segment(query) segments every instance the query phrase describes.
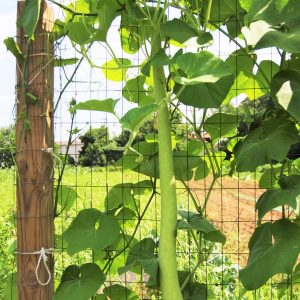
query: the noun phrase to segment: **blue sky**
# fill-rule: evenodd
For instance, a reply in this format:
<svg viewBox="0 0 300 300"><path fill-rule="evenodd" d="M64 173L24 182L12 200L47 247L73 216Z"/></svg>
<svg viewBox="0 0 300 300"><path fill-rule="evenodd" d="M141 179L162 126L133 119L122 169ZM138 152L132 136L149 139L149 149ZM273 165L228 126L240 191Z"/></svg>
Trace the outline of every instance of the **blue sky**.
<svg viewBox="0 0 300 300"><path fill-rule="evenodd" d="M0 127L7 126L13 123L13 111L15 100L15 62L14 58L11 54L6 51L6 48L2 41L9 36L15 36L16 28L15 21L16 23L16 14L17 0L7 0L5 1L0 1L0 66Z"/></svg>

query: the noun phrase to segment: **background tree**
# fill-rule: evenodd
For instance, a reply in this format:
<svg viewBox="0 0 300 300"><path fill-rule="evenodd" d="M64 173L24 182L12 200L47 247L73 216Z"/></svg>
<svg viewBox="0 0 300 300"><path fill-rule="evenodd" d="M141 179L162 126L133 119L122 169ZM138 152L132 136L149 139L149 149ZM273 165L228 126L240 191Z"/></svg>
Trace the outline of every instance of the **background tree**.
<svg viewBox="0 0 300 300"><path fill-rule="evenodd" d="M102 126L98 128L91 129L81 136L79 138L84 145L79 153L79 159L78 161L80 165L85 166L105 166L107 163L105 152L103 148L108 144L109 139L109 135L108 130L106 126Z"/></svg>
<svg viewBox="0 0 300 300"><path fill-rule="evenodd" d="M15 162L15 145L16 147L15 138L15 130L14 126L9 126L11 127L4 128L0 128L0 168L5 168L14 166Z"/></svg>

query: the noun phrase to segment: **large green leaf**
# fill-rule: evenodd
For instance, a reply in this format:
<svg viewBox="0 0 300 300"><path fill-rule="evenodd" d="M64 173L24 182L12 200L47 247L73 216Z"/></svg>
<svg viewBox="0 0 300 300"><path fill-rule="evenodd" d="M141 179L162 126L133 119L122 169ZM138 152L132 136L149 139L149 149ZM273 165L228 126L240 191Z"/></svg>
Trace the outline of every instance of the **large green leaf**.
<svg viewBox="0 0 300 300"><path fill-rule="evenodd" d="M255 129L248 134L245 139L238 143L234 150L236 169L238 172L251 171L255 171L258 166L269 163L273 160L280 162L284 160L292 144L298 142L298 132L293 123L281 117L276 118L264 121L263 125Z"/></svg>
<svg viewBox="0 0 300 300"><path fill-rule="evenodd" d="M73 58L56 58L54 61L54 66L57 67L64 67L64 66L76 64L79 60L80 59L75 57Z"/></svg>
<svg viewBox="0 0 300 300"><path fill-rule="evenodd" d="M272 47L276 47L280 48L285 51L293 53L299 53L300 51L300 24L287 31L288 32L283 32L279 30L269 30L259 41L255 46L255 49L259 49Z"/></svg>
<svg viewBox="0 0 300 300"><path fill-rule="evenodd" d="M87 27L84 22L83 19L79 19L81 20L66 23L65 25L65 29L70 40L80 45L83 45L89 41L91 37L91 32Z"/></svg>
<svg viewBox="0 0 300 300"><path fill-rule="evenodd" d="M194 173L193 169L201 165L202 168L205 168L205 163L200 156L189 156L187 152L185 151L174 151L173 153L174 169L175 178L178 180L182 180L187 181L192 179L194 175Z"/></svg>
<svg viewBox="0 0 300 300"><path fill-rule="evenodd" d="M271 94L285 110L289 112L296 120L300 121L300 103L299 99L300 95L300 73L294 70L289 70L287 71L282 71L275 75L272 80L271 85Z"/></svg>
<svg viewBox="0 0 300 300"><path fill-rule="evenodd" d="M272 166L272 168L266 169L264 171L259 181L259 188L264 189L270 189L279 187L277 177L280 173L281 168L281 164L280 167L276 167Z"/></svg>
<svg viewBox="0 0 300 300"><path fill-rule="evenodd" d="M276 274L283 273L290 274L292 271L300 251L300 228L296 225L285 219L284 219L271 223L265 223L256 229L250 240L249 245L250 254L249 255L247 266L240 271L240 278L243 285L246 289L251 290L257 289L266 283L266 281Z"/></svg>
<svg viewBox="0 0 300 300"><path fill-rule="evenodd" d="M106 300L110 299L114 300L138 300L140 299L138 295L136 293L129 289L123 286L118 284L115 284L104 288L101 294L96 296L96 300Z"/></svg>
<svg viewBox="0 0 300 300"><path fill-rule="evenodd" d="M244 24L244 17L246 13L245 11L241 10L237 13L237 14L232 16L227 20L225 24L227 29L228 35L229 33L230 38L235 39L238 37L241 37L241 30Z"/></svg>
<svg viewBox="0 0 300 300"><path fill-rule="evenodd" d="M122 91L122 94L124 98L131 102L137 103L139 106L143 106L151 104L155 101L152 95L150 90L145 88L145 85L146 77L141 75L127 81Z"/></svg>
<svg viewBox="0 0 300 300"><path fill-rule="evenodd" d="M155 104L150 104L145 106L131 109L120 119L120 124L121 122L123 129L128 129L133 132L137 131L143 124L145 122L155 115L153 114L158 111L159 106Z"/></svg>
<svg viewBox="0 0 300 300"><path fill-rule="evenodd" d="M138 182L133 185L133 195L138 195L142 196L143 195L147 195L151 193L153 189L153 185L151 181L152 180L143 180Z"/></svg>
<svg viewBox="0 0 300 300"><path fill-rule="evenodd" d="M79 267L76 265L71 265L66 268L62 276L60 285L58 287L53 297L53 300L86 300L91 298L105 281L105 276L99 266L93 263L88 263Z"/></svg>
<svg viewBox="0 0 300 300"><path fill-rule="evenodd" d="M121 58L116 59L113 59L104 63L102 66L102 69L103 73L107 79L118 82L123 81L126 79L126 73L128 69L131 65L131 61L129 59Z"/></svg>
<svg viewBox="0 0 300 300"><path fill-rule="evenodd" d="M189 140L187 144L187 149L188 155L194 156L198 155L199 157L203 152L204 146L204 142L202 140L198 140L194 139L193 140Z"/></svg>
<svg viewBox="0 0 300 300"><path fill-rule="evenodd" d="M77 21L78 19L82 19L82 17L85 17L85 24L90 18L84 14L92 13L93 12L94 14L96 11L95 3L90 2L90 3L84 0L74 0L68 4L67 7L72 10L79 11L83 14L73 15L72 13L67 10L65 10L65 22L67 22L73 20Z"/></svg>
<svg viewBox="0 0 300 300"><path fill-rule="evenodd" d="M20 49L16 43L13 37L8 37L3 41L6 46L7 50L11 52L15 57L17 60L21 61L25 60L24 59L23 55Z"/></svg>
<svg viewBox="0 0 300 300"><path fill-rule="evenodd" d="M135 53L139 50L140 46L140 39L138 35L135 35L131 33L128 29L124 27L120 27L120 35L121 43L123 51L130 54L134 54Z"/></svg>
<svg viewBox="0 0 300 300"><path fill-rule="evenodd" d="M218 108L226 97L234 81L233 76L227 76L222 78L215 83L200 83L195 85L187 86L182 90L182 84L175 84L174 91L177 94L181 89L181 93L178 95L178 99L185 105L192 106L198 108Z"/></svg>
<svg viewBox="0 0 300 300"><path fill-rule="evenodd" d="M195 170L194 177L193 179L196 181L201 180L205 178L209 175L210 171L210 169L206 161L207 160L205 160L201 158L197 167Z"/></svg>
<svg viewBox="0 0 300 300"><path fill-rule="evenodd" d="M163 49L159 49L147 62L143 67L142 66L141 72L148 77L150 77L150 74L151 66L155 67L164 66L170 65L175 63L177 59L177 58L181 56L183 52L183 50L181 49L176 52L173 57L167 55Z"/></svg>
<svg viewBox="0 0 300 300"><path fill-rule="evenodd" d="M258 212L258 219L261 220L266 213L279 206L285 205L289 205L295 210L297 206L297 198L300 193L300 175L290 175L292 176L283 177L279 182L281 188L268 190L261 195L258 200L256 204L256 209Z"/></svg>
<svg viewBox="0 0 300 300"><path fill-rule="evenodd" d="M198 31L197 29L192 27L191 25L184 21L176 18L173 19L165 23L161 26L161 29L166 36L180 43L183 43L193 37L197 37L198 35Z"/></svg>
<svg viewBox="0 0 300 300"><path fill-rule="evenodd" d="M116 241L119 237L120 233L120 229L118 224L117 219L112 216L107 215L93 208L80 211L76 217L69 226L63 234L63 237L67 243L67 251L71 256L81 251L89 248L97 250L102 250L110 245Z"/></svg>
<svg viewBox="0 0 300 300"><path fill-rule="evenodd" d="M253 70L254 64L256 60L256 55L252 54L246 55L242 50L238 50L238 56L235 60L232 54L226 61L232 69L236 69L236 77L233 85L229 93L223 103L228 103L232 98L236 97L240 94L246 94L250 100L254 100L270 92L270 82L273 76L278 72L280 68L275 62L267 60L261 61L258 67L256 75Z"/></svg>
<svg viewBox="0 0 300 300"><path fill-rule="evenodd" d="M237 131L238 121L238 116L236 115L221 113L216 113L205 120L204 125L204 130L210 134L212 140L219 139L222 137L228 137L236 135Z"/></svg>
<svg viewBox="0 0 300 300"><path fill-rule="evenodd" d="M245 17L245 22L249 23L256 20L263 20L272 25L277 25L286 22L295 18L296 17L300 16L299 5L299 0L240 0L241 6L249 13Z"/></svg>
<svg viewBox="0 0 300 300"><path fill-rule="evenodd" d="M269 60L262 60L259 65L258 70L255 76L256 81L262 92L262 94L266 94L270 92L270 83L272 79L272 77L280 71L280 66L273 61ZM255 94L257 93L257 89L255 86ZM256 98L260 96L261 95L257 95Z"/></svg>
<svg viewBox="0 0 300 300"><path fill-rule="evenodd" d="M17 23L19 27L23 27L23 29L25 33L29 38L33 38L34 33L38 22L40 13L41 5L41 0L26 0L25 2L25 6L22 14L18 20Z"/></svg>
<svg viewBox="0 0 300 300"><path fill-rule="evenodd" d="M247 53L246 49L240 49L230 54L230 55L226 60L227 65L229 66L234 76L234 82L229 93L223 103L228 103L231 99L236 97L240 94L245 94L252 100L262 95L259 89L257 89L258 84L253 70L257 59L257 55L252 53L248 54Z"/></svg>
<svg viewBox="0 0 300 300"><path fill-rule="evenodd" d="M158 260L156 254L155 256L155 251L156 245L154 240L150 238L145 238L138 243L131 247L127 258L125 266L119 269L119 274L126 273L124 272L130 271L137 272L136 266L141 266L145 273L149 274L149 279L147 283L147 287L157 287L158 283ZM140 270L137 271L140 273Z"/></svg>
<svg viewBox="0 0 300 300"><path fill-rule="evenodd" d="M73 109L78 110L86 110L99 111L111 113L115 114L115 107L119 100L117 98L116 100L111 98L103 100L89 100L82 102L79 103L74 106Z"/></svg>
<svg viewBox="0 0 300 300"><path fill-rule="evenodd" d="M158 144L154 143L141 142L136 144L132 147L138 152L136 153L130 150L126 152L123 156L117 163L118 166L122 166L143 174L147 176L159 178ZM190 148L189 152L185 151L173 151L174 163L174 168L175 178L178 180L191 180L194 176L194 180L199 180L204 178L208 175L210 171L208 167L206 162L201 158L201 153L194 148ZM138 157L139 152L142 156L142 160L138 161L139 155ZM198 144L193 146L195 147L199 145Z"/></svg>
<svg viewBox="0 0 300 300"><path fill-rule="evenodd" d="M135 200L133 196L133 184L131 183L124 183L122 184L117 184L112 187L109 191L105 199L105 208L106 210L110 210L121 207L121 206L129 208L133 210L136 210L137 206L135 202Z"/></svg>
<svg viewBox="0 0 300 300"><path fill-rule="evenodd" d="M252 22L249 28L243 28L242 31L249 45L253 46L255 49L259 49L272 47L276 47L280 48L285 51L293 53L300 53L300 47L299 45L300 41L300 24L297 25L289 29L290 30L283 31L276 29L267 23L263 21L257 21L253 23Z"/></svg>
<svg viewBox="0 0 300 300"><path fill-rule="evenodd" d="M120 35L122 48L126 53L135 54L150 36L152 31L149 22L145 19L145 15L141 12L139 5L137 9L130 9L130 6L134 6L137 4L132 1L126 1L126 9L132 11L136 11L132 14L128 13L121 13L121 18ZM149 10L148 6L145 10Z"/></svg>
<svg viewBox="0 0 300 300"><path fill-rule="evenodd" d="M209 299L208 296L208 288L206 284L195 282L190 282L184 289L182 293L183 293L183 296L184 300L198 300Z"/></svg>
<svg viewBox="0 0 300 300"><path fill-rule="evenodd" d="M106 41L108 31L113 21L116 17L118 14L117 10L121 8L121 7L116 0L103 0L99 2L98 12L99 28L93 40Z"/></svg>
<svg viewBox="0 0 300 300"><path fill-rule="evenodd" d="M57 187L55 187L54 192L54 194L58 196L57 200L62 210L67 211L71 208L77 198L77 194L76 190L69 186L60 186L57 192Z"/></svg>
<svg viewBox="0 0 300 300"><path fill-rule="evenodd" d="M181 210L177 212L181 217L185 219L186 220L179 220L177 223L177 229L186 230L194 230L199 231L204 234L204 238L213 242L217 242L220 243L225 244L226 240L226 238L222 232L214 227L214 225L205 218L199 214L198 213L194 213L190 211L185 211Z"/></svg>
<svg viewBox="0 0 300 300"><path fill-rule="evenodd" d="M127 150L117 163L116 165L118 166L122 166L124 169L128 169L135 170L139 173L139 166L140 164L144 164L153 157L157 156L158 150L158 144L156 143L139 142L139 143L134 144L132 148L136 151L128 150ZM139 153L143 156L143 160L142 161L138 161L138 157L139 159L138 153Z"/></svg>
<svg viewBox="0 0 300 300"><path fill-rule="evenodd" d="M200 83L216 83L220 79L233 74L230 69L225 62L224 62L219 58L215 56L211 53L207 51L202 51L198 53L186 53L178 57L176 62L180 69L184 71L187 77L174 77L175 81L181 84L194 85Z"/></svg>
<svg viewBox="0 0 300 300"><path fill-rule="evenodd" d="M247 50L243 48L242 48L230 54L228 58L226 59L226 63L230 68L234 76L237 77L239 73L243 72L245 75L249 76L253 75L253 69L257 60L257 55L252 53L247 54Z"/></svg>
<svg viewBox="0 0 300 300"><path fill-rule="evenodd" d="M293 70L300 71L300 53L293 53L292 55L291 53L290 59L285 60L283 63L283 69L286 70Z"/></svg>
<svg viewBox="0 0 300 300"><path fill-rule="evenodd" d="M230 17L234 16L240 12L240 7L239 0L221 0L223 1L217 0L212 0L212 3L210 15L210 21L214 22L215 23L222 23L227 20L231 18ZM203 15L207 14L206 13L209 1L202 1L203 11Z"/></svg>

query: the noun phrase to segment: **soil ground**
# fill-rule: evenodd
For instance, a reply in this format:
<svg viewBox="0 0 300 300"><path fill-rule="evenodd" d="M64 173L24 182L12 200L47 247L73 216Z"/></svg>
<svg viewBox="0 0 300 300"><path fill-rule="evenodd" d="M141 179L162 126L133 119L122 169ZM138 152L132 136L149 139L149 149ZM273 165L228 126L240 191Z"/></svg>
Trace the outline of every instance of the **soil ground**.
<svg viewBox="0 0 300 300"><path fill-rule="evenodd" d="M265 190L259 188L258 184L255 180L248 181L230 178L231 177L223 177L216 182L210 196L206 210L207 218L214 223L216 227L223 231L227 239L222 252L232 261L242 266L246 265L248 254L248 242L255 229L257 221L257 214L255 211L255 202ZM213 177L208 177L204 180L195 182L189 182L189 186L196 196L200 205L203 205L204 199L208 192ZM274 220L281 218L281 212L274 210L266 215L263 220L264 222Z"/></svg>

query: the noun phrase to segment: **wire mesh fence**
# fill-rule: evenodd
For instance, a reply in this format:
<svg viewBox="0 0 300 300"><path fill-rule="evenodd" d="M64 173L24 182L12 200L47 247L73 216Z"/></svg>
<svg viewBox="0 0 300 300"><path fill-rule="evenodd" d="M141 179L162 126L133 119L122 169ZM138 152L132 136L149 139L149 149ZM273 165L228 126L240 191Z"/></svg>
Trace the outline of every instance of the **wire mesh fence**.
<svg viewBox="0 0 300 300"><path fill-rule="evenodd" d="M297 176L291 157L280 167L276 158L256 160L260 150L277 144L267 135L279 124L270 122L276 113L281 123L283 113L275 111L274 100L270 95L269 82L280 69L284 52L271 47L254 52L249 51L241 32L242 23L239 1L234 1L229 13L220 1L214 1L208 24L204 24L205 16L187 13L183 8L197 6L198 1L175 1L165 12L165 22L176 19L208 29L213 42L198 44L193 40L177 41L166 28L162 34L171 35L164 43L164 55L158 58L164 62L153 60L150 35L141 43L140 36L153 29L151 22L138 22L128 25L123 14L113 20L105 42L97 40L87 45L79 42L86 37L80 30L92 30L89 23L77 28L63 24L62 32L58 19L79 24L91 11L94 1L76 1L71 5L61 0L55 10L55 30L58 37L55 41L54 98L53 116L55 139L53 150L54 172L54 193L55 255L54 284L57 291L53 299L72 299L151 299L162 299L160 288L159 251L161 232L161 201L160 166L168 163L158 159L159 143L157 119L160 112L158 108L140 121L138 113L130 121L138 120L138 127L131 131L122 122L131 108L150 106L156 96L150 67L162 67L168 75L164 84L168 96L173 90L175 95L168 104L171 127L171 139L175 171L177 206L176 252L179 282L184 299L298 299L297 285L291 275L272 273L273 277L260 287L247 290L240 281L240 270L246 269L251 261L251 235L254 247L257 224L276 224L277 220L288 219L294 216L294 212L286 202L262 213L257 207L257 200L262 198L266 190L278 189L278 179L282 174ZM185 76L196 62L171 62L179 51L186 53L206 53L201 67L214 56L227 63L231 75L211 74L219 80L199 81L203 86L197 88L196 82L187 84L188 88L181 90L184 80L196 80L206 75L194 70L197 76ZM11 202L9 212L13 218L0 217L1 222L7 225L3 244L11 246L2 250L9 261L9 268L1 276L7 283L0 287L4 299L16 299L16 270L13 239L15 235L15 213ZM246 157L240 157L238 145L253 131L264 126L264 136L259 136L259 140L268 144L260 144ZM82 293L76 285L84 284L79 280L85 276L96 284L96 289L91 295ZM3 186L10 185L16 180L13 170L1 172ZM87 273L94 266L97 277L106 276L101 285ZM153 2L136 1L141 6L155 9L157 4ZM298 139L293 137L285 154L291 155L290 147ZM265 241L270 246L276 237L272 236ZM71 273L74 286L66 279ZM64 289L66 282L71 285L67 293ZM106 100L105 108L96 105ZM13 187L9 196L15 200ZM148 74L146 67L152 59ZM276 250L280 261L280 249ZM133 66L144 66L142 70Z"/></svg>

